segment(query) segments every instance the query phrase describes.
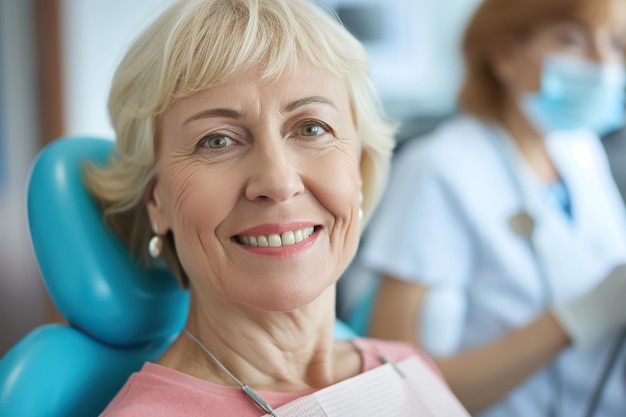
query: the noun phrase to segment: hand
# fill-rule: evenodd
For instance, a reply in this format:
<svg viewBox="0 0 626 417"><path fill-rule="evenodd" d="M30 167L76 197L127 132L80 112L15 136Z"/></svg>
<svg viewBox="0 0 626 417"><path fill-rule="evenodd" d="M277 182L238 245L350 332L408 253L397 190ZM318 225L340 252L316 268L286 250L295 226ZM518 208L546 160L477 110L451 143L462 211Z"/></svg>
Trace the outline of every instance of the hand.
<svg viewBox="0 0 626 417"><path fill-rule="evenodd" d="M591 349L604 338L620 328L626 326L626 264L616 266L598 285L597 285L586 294L574 300L553 308L553 313L564 329L568 333L574 344L584 349Z"/></svg>

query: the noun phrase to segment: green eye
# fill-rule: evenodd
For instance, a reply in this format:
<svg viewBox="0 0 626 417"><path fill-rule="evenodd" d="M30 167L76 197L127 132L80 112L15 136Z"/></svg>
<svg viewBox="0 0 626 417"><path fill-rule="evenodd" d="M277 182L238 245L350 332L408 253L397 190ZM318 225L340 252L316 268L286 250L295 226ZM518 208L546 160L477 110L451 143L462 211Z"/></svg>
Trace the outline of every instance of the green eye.
<svg viewBox="0 0 626 417"><path fill-rule="evenodd" d="M217 149L224 148L228 146L234 142L229 138L224 136L212 136L214 137L209 137L205 139L203 145L209 148Z"/></svg>
<svg viewBox="0 0 626 417"><path fill-rule="evenodd" d="M319 124L315 124L311 123L305 125L301 127L300 132L303 136L317 136L322 134L326 132L325 128Z"/></svg>

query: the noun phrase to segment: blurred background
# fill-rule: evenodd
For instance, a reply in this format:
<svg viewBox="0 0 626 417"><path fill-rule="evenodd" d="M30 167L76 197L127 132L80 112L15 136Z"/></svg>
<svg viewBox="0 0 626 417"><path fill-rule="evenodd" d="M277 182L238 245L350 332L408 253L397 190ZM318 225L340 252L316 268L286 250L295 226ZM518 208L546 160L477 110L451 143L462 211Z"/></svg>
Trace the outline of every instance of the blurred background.
<svg viewBox="0 0 626 417"><path fill-rule="evenodd" d="M43 287L31 247L25 213L25 187L31 162L40 148L58 137L68 135L86 135L113 138L106 111L106 99L113 72L122 55L137 33L174 0L0 0L0 346L0 357L20 338L35 326L58 319ZM402 121L397 141L403 141L426 132L455 111L455 97L460 81L459 41L466 21L479 0L325 0L354 34L364 42L370 54L373 77L390 118ZM626 149L622 133L617 132L604 140L621 190L626 190Z"/></svg>

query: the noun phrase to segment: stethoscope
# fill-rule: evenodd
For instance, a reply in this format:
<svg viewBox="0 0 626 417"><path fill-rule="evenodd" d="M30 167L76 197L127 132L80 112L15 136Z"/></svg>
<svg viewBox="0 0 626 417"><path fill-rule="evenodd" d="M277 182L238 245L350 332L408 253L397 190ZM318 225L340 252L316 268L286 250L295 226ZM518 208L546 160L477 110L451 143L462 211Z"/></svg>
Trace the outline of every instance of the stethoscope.
<svg viewBox="0 0 626 417"><path fill-rule="evenodd" d="M517 173L521 170L520 162L516 155L513 142L501 128L495 125L489 126L493 144L500 156L504 166L517 194L521 197L522 208L509 219L509 227L514 234L524 239L528 242L532 255L535 260L541 283L543 287L547 305L554 297L545 261L535 239L535 231L536 221L531 209L530 198L523 188L520 177ZM593 417L596 413L601 402L608 381L619 359L621 351L626 344L626 330L620 336L609 356L598 383L591 397L584 417ZM561 394L562 379L558 367L558 361L548 366L559 398ZM551 411L551 416L558 416L557 409L560 401L558 397Z"/></svg>

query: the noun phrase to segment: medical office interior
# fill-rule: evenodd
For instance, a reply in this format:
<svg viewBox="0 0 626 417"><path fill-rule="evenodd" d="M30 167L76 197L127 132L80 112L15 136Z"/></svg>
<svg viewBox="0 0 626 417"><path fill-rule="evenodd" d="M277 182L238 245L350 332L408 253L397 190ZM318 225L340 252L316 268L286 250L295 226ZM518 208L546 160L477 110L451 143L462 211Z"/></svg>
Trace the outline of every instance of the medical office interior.
<svg viewBox="0 0 626 417"><path fill-rule="evenodd" d="M25 192L30 166L38 151L49 142L61 136L76 135L114 138L106 112L107 94L113 72L123 52L136 34L174 0L0 0L0 237L0 357L31 329L43 323L60 320L46 294L31 245L26 216ZM400 145L429 131L456 112L456 96L462 71L459 43L466 21L480 0L326 0L342 20L366 45L370 57L374 82L381 94L387 115L401 123L397 136ZM626 195L626 133L620 130L603 138L613 173L622 195Z"/></svg>

